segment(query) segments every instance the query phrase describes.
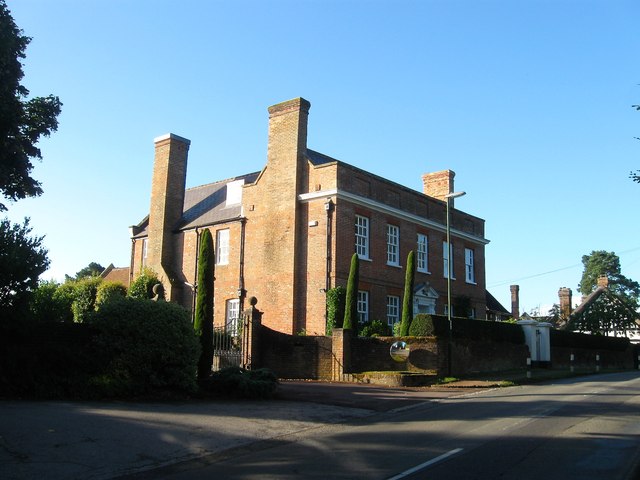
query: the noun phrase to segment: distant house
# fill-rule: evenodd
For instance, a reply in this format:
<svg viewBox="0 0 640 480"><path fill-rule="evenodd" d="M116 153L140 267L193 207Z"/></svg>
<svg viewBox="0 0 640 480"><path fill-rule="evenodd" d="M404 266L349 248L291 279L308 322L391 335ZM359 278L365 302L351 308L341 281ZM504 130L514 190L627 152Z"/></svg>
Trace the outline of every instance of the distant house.
<svg viewBox="0 0 640 480"><path fill-rule="evenodd" d="M513 317L512 312L510 312L503 306L499 302L489 291L486 291L486 319L494 321L503 321L508 320Z"/></svg>
<svg viewBox="0 0 640 480"><path fill-rule="evenodd" d="M609 289L609 281L607 276L602 276L598 278L597 288L590 294L582 299L582 302L573 311L571 308L571 290L567 288L561 288L559 292L560 304L561 313L566 322L560 328L567 330L574 330L576 326L587 312L599 302L616 307L616 310L635 323L636 328L618 329L614 329L606 334L610 333L614 336L622 336L627 337L635 343L640 343L640 313L627 304L624 299L621 298Z"/></svg>
<svg viewBox="0 0 640 480"><path fill-rule="evenodd" d="M446 243L446 195L454 191L454 172L449 170L422 175L423 192L416 191L306 147L310 103L300 97L270 107L267 159L264 169L185 190L189 140L170 133L155 139L155 154L149 215L132 227L131 278L135 278L146 266L154 270L162 280L168 299L193 308L199 237L205 228L211 231L215 245L215 324L232 326L250 297L256 297L266 326L285 333L325 334L327 289L346 285L352 253L360 257L360 280L357 305L360 321L382 320L391 324L400 320L407 254L413 249L416 253L415 299L414 312L447 313L447 274L449 261L452 268L452 300L464 296L473 317L486 318L485 253L484 220L457 209L450 198L451 246Z"/></svg>
<svg viewBox="0 0 640 480"><path fill-rule="evenodd" d="M117 268L111 263L100 275L101 278L106 281L111 281L120 283L128 287L130 279L130 267L121 267Z"/></svg>

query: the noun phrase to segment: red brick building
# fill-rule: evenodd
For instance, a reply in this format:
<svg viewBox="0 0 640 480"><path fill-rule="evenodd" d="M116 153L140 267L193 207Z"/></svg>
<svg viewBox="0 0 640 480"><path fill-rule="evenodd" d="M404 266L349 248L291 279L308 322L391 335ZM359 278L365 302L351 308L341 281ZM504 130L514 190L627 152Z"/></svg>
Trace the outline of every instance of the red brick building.
<svg viewBox="0 0 640 480"><path fill-rule="evenodd" d="M337 285L346 286L351 257L355 250L360 257L359 311L362 319L393 322L400 319L407 256L410 250L416 250L416 287L414 311L445 313L447 300L446 194L453 192L454 174L451 170L423 175L424 193L418 192L307 148L307 128L310 103L301 97L269 107L269 131L266 166L259 171L185 190L185 185L189 140L170 134L155 139L155 155L149 216L132 228L131 274L134 279L145 265L152 268L162 279L168 299L179 302L191 310L193 304L199 234L206 228L210 229L215 242L215 325L231 322L245 306L248 297L256 296L266 326L285 333L325 334L325 291ZM484 319L486 310L484 220L455 209L451 198L450 218L452 254L452 305L464 298L469 315Z"/></svg>

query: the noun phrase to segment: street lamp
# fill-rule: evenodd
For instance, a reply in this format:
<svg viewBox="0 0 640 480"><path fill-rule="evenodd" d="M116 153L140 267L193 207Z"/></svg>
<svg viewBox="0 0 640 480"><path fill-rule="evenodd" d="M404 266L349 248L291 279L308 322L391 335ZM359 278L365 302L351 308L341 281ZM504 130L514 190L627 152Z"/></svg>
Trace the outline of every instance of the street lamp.
<svg viewBox="0 0 640 480"><path fill-rule="evenodd" d="M451 373L452 360L451 358L452 352L452 338L451 297L452 253L450 238L450 206L451 200L462 196L467 193L463 191L458 192L453 192L445 195L446 203L446 227L447 257L447 316L449 329L448 356L448 374L450 377Z"/></svg>

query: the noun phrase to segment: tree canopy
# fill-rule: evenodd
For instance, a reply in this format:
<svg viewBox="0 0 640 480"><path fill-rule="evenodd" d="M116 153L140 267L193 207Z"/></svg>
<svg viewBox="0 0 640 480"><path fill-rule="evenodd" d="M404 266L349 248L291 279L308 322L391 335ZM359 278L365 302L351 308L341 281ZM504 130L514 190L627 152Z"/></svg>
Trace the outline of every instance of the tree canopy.
<svg viewBox="0 0 640 480"><path fill-rule="evenodd" d="M76 273L75 277L71 277L66 274L66 280L79 280L83 278L88 277L97 276L101 274L105 269L103 266L96 262L90 262L88 265Z"/></svg>
<svg viewBox="0 0 640 480"><path fill-rule="evenodd" d="M32 159L42 159L41 151L36 145L41 136L48 136L57 129L58 125L57 117L60 113L62 105L58 97L52 95L27 99L30 91L20 83L24 76L22 61L25 57L25 50L31 40L17 27L4 0L0 0L0 193L10 201L41 195L42 191L41 184L30 176L33 168ZM0 211L8 210L5 204L0 201Z"/></svg>
<svg viewBox="0 0 640 480"><path fill-rule="evenodd" d="M39 276L46 271L49 265L49 261L47 257L47 251L42 245L43 237L31 237L32 230L27 217L22 225L18 224L13 224L7 219L0 220L0 310L15 309L25 306L26 300L37 287Z"/></svg>
<svg viewBox="0 0 640 480"><path fill-rule="evenodd" d="M630 299L637 300L640 295L640 284L636 281L629 279L622 274L619 257L613 252L609 252L602 250L597 251L593 251L588 255L584 255L582 258L584 269L579 286L579 290L582 295L587 295L594 291L597 286L598 278L603 275L608 276L609 289L616 294Z"/></svg>

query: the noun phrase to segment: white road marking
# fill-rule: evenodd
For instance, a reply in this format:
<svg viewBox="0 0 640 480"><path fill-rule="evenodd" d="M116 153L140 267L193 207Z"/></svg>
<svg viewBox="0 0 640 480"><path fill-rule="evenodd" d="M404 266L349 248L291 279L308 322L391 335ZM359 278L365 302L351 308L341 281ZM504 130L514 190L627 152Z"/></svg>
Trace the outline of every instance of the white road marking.
<svg viewBox="0 0 640 480"><path fill-rule="evenodd" d="M433 459L418 465L399 474L395 476L389 478L386 480L398 480L410 475L425 468L441 461L445 459L462 451L462 448L457 448L452 450Z"/></svg>

